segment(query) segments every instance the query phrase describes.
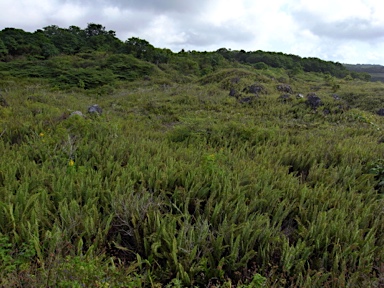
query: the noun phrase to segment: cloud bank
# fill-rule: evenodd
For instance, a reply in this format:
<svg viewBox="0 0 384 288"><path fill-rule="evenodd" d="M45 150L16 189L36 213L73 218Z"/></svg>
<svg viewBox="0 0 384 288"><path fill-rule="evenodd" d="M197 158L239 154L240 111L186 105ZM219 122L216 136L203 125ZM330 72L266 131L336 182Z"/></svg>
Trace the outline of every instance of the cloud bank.
<svg viewBox="0 0 384 288"><path fill-rule="evenodd" d="M343 0L324 0L315 2L304 0L272 0L259 3L252 0L200 0L190 1L168 0L164 1L146 0L44 0L37 1L26 0L2 0L0 4L0 30L9 27L19 28L31 32L49 25L57 25L64 28L74 25L84 28L90 23L102 24L108 30L114 30L119 38L124 41L131 37L138 37L147 40L156 47L169 48L176 52L183 50L213 51L223 47L233 49L273 51L294 54L304 57L318 57L322 59L346 63L359 63L384 64L384 22L384 18L380 15L384 8L384 1L374 0L351 0L347 2Z"/></svg>

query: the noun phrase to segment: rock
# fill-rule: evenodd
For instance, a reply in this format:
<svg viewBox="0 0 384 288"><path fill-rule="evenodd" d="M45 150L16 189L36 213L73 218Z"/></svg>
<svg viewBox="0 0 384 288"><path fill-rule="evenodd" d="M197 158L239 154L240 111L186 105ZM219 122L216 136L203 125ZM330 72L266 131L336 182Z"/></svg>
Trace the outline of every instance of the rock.
<svg viewBox="0 0 384 288"><path fill-rule="evenodd" d="M299 93L299 94L296 95L296 99L303 99L304 97L304 95Z"/></svg>
<svg viewBox="0 0 384 288"><path fill-rule="evenodd" d="M258 95L260 93L262 93L266 94L265 88L263 86L256 84L252 84L254 85L251 85L243 89L243 92L250 93Z"/></svg>
<svg viewBox="0 0 384 288"><path fill-rule="evenodd" d="M70 117L77 116L84 117L83 113L80 111L76 111L72 112L69 116Z"/></svg>
<svg viewBox="0 0 384 288"><path fill-rule="evenodd" d="M377 111L377 115L382 116L384 116L384 108L382 108Z"/></svg>
<svg viewBox="0 0 384 288"><path fill-rule="evenodd" d="M5 98L1 95L0 96L0 106L5 107L9 107L9 105Z"/></svg>
<svg viewBox="0 0 384 288"><path fill-rule="evenodd" d="M319 106L323 105L323 104L320 97L317 96L316 93L309 93L307 96L306 104L312 108L312 109L316 110Z"/></svg>
<svg viewBox="0 0 384 288"><path fill-rule="evenodd" d="M102 114L102 110L101 107L100 107L96 104L93 105L88 108L88 113L93 114L101 115Z"/></svg>
<svg viewBox="0 0 384 288"><path fill-rule="evenodd" d="M229 94L229 96L234 97L236 97L238 94L236 90L237 89L231 88Z"/></svg>
<svg viewBox="0 0 384 288"><path fill-rule="evenodd" d="M280 84L276 86L277 90L281 92L292 94L293 92L293 91L290 85L286 84Z"/></svg>

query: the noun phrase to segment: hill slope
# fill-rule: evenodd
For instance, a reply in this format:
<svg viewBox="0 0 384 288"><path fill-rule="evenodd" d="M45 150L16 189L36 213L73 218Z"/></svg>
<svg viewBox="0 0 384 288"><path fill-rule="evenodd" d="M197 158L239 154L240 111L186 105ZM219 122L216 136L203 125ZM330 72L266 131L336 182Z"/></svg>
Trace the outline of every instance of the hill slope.
<svg viewBox="0 0 384 288"><path fill-rule="evenodd" d="M349 64L344 64L344 65L348 70L359 73L366 73L370 75L371 77L371 81L379 81L384 82L384 66L380 65L364 64L359 64L355 65Z"/></svg>
<svg viewBox="0 0 384 288"><path fill-rule="evenodd" d="M248 63L226 58L222 51L217 53L185 52L169 55L168 61L149 61L138 54L91 51L39 59L23 56L1 63L0 68L0 255L0 287L78 286L102 287L264 287L379 287L383 285L384 239L383 188L384 174L383 145L384 83L369 82L350 76L338 77L325 73ZM98 108L88 109L98 103Z"/></svg>

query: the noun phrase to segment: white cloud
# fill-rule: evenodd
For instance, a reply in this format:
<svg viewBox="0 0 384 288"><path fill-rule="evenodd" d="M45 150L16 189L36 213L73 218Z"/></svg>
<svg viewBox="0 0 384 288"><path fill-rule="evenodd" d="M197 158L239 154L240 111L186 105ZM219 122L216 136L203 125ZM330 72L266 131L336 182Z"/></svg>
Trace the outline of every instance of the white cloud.
<svg viewBox="0 0 384 288"><path fill-rule="evenodd" d="M34 30L36 25L43 25L45 16L50 14L53 10L55 3L52 3L52 1L35 1L31 0L17 1L3 0L0 4L0 27L6 27L19 28L23 29Z"/></svg>
<svg viewBox="0 0 384 288"><path fill-rule="evenodd" d="M175 51L182 49L208 51L224 47L249 51L262 50L295 54L305 57L314 57L341 62L358 63L384 63L384 56L381 52L384 47L384 19L381 14L384 9L384 1L374 0L325 0L319 1L297 0L274 0L264 1L244 0L197 0L193 1L165 0L57 0L51 1L19 0L1 0L0 5L0 29L7 27L19 28L31 32L49 25L58 25L63 28L73 25L85 28L88 23L96 23L104 25L107 30L114 30L122 42L131 37L141 37L157 47L169 48Z"/></svg>
<svg viewBox="0 0 384 288"><path fill-rule="evenodd" d="M48 14L47 19L51 20L52 24L63 25L66 27L68 26L80 24L79 23L83 21L81 19L87 15L87 11L86 7L84 7L77 5L73 3L64 3L63 5L59 5L47 13ZM72 23L73 24L65 25L68 23Z"/></svg>

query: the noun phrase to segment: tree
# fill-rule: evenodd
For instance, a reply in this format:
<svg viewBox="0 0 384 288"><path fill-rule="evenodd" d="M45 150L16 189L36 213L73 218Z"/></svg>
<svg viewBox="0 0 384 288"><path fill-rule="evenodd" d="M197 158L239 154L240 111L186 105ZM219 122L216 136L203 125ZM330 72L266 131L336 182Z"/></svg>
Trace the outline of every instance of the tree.
<svg viewBox="0 0 384 288"><path fill-rule="evenodd" d="M7 47L6 47L4 43L0 38L0 59L4 58L8 53Z"/></svg>
<svg viewBox="0 0 384 288"><path fill-rule="evenodd" d="M0 38L8 51L9 55L14 56L19 56L25 54L29 54L27 53L31 50L30 49L28 42L28 33L20 29L10 28L6 28L2 30L0 34Z"/></svg>
<svg viewBox="0 0 384 288"><path fill-rule="evenodd" d="M38 30L34 33L26 32L20 29L6 28L0 32L0 39L8 52L8 55L15 57L24 55L25 56L31 56L37 58L47 58L54 55L57 55L59 51L56 48L49 37L48 38L42 30Z"/></svg>
<svg viewBox="0 0 384 288"><path fill-rule="evenodd" d="M59 54L59 50L45 34L43 30L37 30L37 31L33 33L31 38L32 38L34 45L35 46L37 50L35 55L37 55L41 56L45 59Z"/></svg>
<svg viewBox="0 0 384 288"><path fill-rule="evenodd" d="M109 30L111 31L106 31L104 26L100 25L102 24L89 23L85 31L85 36L87 41L88 47L94 50L100 50L104 51L117 52L121 49L122 43L116 36L115 31Z"/></svg>
<svg viewBox="0 0 384 288"><path fill-rule="evenodd" d="M168 63L169 59L172 57L173 53L172 51L168 49L164 49L154 48L153 59L153 63L155 63L157 65L163 63Z"/></svg>
<svg viewBox="0 0 384 288"><path fill-rule="evenodd" d="M75 26L72 26L68 29L59 28L58 26L54 25L48 26L43 28L43 31L46 36L51 39L52 42L59 51L59 52L64 54L71 55L78 53L85 44L85 33L81 33L81 29Z"/></svg>
<svg viewBox="0 0 384 288"><path fill-rule="evenodd" d="M91 23L90 22L85 30L85 34L87 38L91 37L103 35L105 35L108 33L105 31L105 27L100 24Z"/></svg>
<svg viewBox="0 0 384 288"><path fill-rule="evenodd" d="M137 58L151 62L153 62L155 54L155 49L153 45L152 45L147 41L146 40L135 37L131 37L124 43L123 50L125 53L134 55Z"/></svg>

